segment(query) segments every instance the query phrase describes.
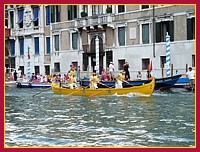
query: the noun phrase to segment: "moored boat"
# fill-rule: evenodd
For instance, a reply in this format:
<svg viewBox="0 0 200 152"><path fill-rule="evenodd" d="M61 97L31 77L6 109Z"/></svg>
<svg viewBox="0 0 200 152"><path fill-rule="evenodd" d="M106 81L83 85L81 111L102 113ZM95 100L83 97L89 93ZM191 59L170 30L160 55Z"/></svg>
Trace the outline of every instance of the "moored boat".
<svg viewBox="0 0 200 152"><path fill-rule="evenodd" d="M161 78L155 78L155 90L160 90L158 89L162 90L165 89L163 90L169 89L174 86L177 81L182 75L178 75L169 77ZM140 85L149 83L152 80L137 80L135 81L128 81L128 83L124 82L123 85L124 88L135 86L140 86ZM98 84L98 87L101 88L105 88L107 86L111 87L115 85L115 81L99 81L102 82ZM89 84L89 79L85 77L86 78L81 79L80 84L82 86L88 86ZM100 84L103 83L104 85Z"/></svg>
<svg viewBox="0 0 200 152"><path fill-rule="evenodd" d="M127 88L116 88L118 89L112 88L99 88L95 90L94 90L87 88L80 88L72 89L60 87L60 84L58 83L52 82L52 86L51 84L52 89L55 94L64 94L70 96L68 95L81 96L85 96L89 97L98 96L108 96L116 94L119 95L127 94L132 93L137 94L150 96L153 93L155 84L155 79L153 78L151 82L147 84L144 84L139 86L135 86Z"/></svg>
<svg viewBox="0 0 200 152"><path fill-rule="evenodd" d="M16 81L6 81L5 83L5 87L14 87L12 88L16 87Z"/></svg>
<svg viewBox="0 0 200 152"><path fill-rule="evenodd" d="M47 88L51 87L51 83L40 83L26 82L16 82L17 89L18 88Z"/></svg>

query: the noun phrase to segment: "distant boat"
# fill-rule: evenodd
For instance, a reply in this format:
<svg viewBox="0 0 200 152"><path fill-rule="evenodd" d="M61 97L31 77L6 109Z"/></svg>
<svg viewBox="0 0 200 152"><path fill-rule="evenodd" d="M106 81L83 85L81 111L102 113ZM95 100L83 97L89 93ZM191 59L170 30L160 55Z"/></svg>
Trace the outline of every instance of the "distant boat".
<svg viewBox="0 0 200 152"><path fill-rule="evenodd" d="M6 81L5 83L5 87L12 87L12 88L16 87L16 81Z"/></svg>
<svg viewBox="0 0 200 152"><path fill-rule="evenodd" d="M177 75L175 76L168 77L162 78L156 78L155 81L155 90L165 90L169 89L174 86L177 81L182 75ZM149 83L152 80L137 80L135 81L128 81L128 83L124 82L123 85L124 88L135 86L140 86L140 85ZM112 87L115 86L115 81L99 81L104 84L105 85L103 85L99 83L98 86L100 88L106 88L106 86ZM84 77L84 78L80 80L80 85L83 86L88 86L89 84L89 78Z"/></svg>
<svg viewBox="0 0 200 152"><path fill-rule="evenodd" d="M51 87L51 83L40 83L26 82L16 82L17 89L18 88L47 88Z"/></svg>

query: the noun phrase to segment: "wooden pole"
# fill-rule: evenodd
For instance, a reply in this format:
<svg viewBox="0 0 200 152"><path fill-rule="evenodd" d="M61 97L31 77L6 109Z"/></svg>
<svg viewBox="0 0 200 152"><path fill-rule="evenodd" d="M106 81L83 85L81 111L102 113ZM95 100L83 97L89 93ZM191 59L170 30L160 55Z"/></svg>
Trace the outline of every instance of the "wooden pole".
<svg viewBox="0 0 200 152"><path fill-rule="evenodd" d="M186 64L186 72L188 72L188 64Z"/></svg>
<svg viewBox="0 0 200 152"><path fill-rule="evenodd" d="M171 64L171 76L173 76L173 64Z"/></svg>

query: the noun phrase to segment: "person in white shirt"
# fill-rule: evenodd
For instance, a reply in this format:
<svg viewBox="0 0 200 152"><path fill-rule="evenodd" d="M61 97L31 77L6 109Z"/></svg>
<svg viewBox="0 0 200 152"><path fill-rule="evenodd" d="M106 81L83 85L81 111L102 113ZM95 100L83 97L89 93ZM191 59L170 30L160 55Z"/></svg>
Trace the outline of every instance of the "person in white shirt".
<svg viewBox="0 0 200 152"><path fill-rule="evenodd" d="M111 76L111 80L114 80L114 64L111 60L109 67L109 71Z"/></svg>
<svg viewBox="0 0 200 152"><path fill-rule="evenodd" d="M194 84L195 74L191 67L189 67L189 71L185 74L188 76L189 80L189 85L191 89L194 89Z"/></svg>

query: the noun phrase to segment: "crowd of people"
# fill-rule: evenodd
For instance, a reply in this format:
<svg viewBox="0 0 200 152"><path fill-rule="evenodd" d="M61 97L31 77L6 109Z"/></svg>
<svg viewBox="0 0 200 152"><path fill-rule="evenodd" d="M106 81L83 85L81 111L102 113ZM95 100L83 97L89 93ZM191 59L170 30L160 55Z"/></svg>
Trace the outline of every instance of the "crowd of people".
<svg viewBox="0 0 200 152"><path fill-rule="evenodd" d="M23 74L20 68L17 69L19 70L13 69L10 76L10 81L16 81L21 78L23 82L43 83L46 83L54 81L60 83L67 83L71 90L72 89L77 88L77 84L80 80L80 67L79 65L77 69L75 68L77 67L72 64L70 67L69 71L62 78L61 74L47 75L46 73L44 74L45 75L32 73L29 79L26 75L27 74ZM125 62L123 66L123 71L121 72L115 77L114 72L114 63L111 61L109 65L106 69L102 69L101 75L96 76L96 72L92 74L89 79L90 83L89 87L92 89L97 89L99 85L96 85L102 81L115 81L115 88L123 88L122 83L130 80L130 74L129 70L130 66L128 62ZM189 71L185 74L188 76L189 80L189 86L194 89L194 72L191 67L189 67ZM147 69L146 77L147 81L152 79L151 72ZM142 80L142 75L140 71L138 71L137 78L133 80Z"/></svg>

